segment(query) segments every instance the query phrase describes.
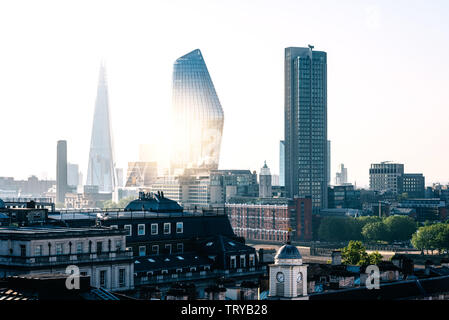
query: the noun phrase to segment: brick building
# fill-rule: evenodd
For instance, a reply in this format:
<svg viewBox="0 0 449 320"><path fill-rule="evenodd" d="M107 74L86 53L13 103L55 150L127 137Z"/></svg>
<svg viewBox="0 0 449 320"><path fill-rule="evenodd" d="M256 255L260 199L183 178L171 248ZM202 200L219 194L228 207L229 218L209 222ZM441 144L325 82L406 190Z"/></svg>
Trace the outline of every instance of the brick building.
<svg viewBox="0 0 449 320"><path fill-rule="evenodd" d="M239 236L243 237L248 240L279 242L283 243L288 240L289 229L291 229L293 240L312 240L312 206L310 198L302 198L288 199L284 198L262 199L253 199L233 198L230 203L225 204L225 209L234 231Z"/></svg>

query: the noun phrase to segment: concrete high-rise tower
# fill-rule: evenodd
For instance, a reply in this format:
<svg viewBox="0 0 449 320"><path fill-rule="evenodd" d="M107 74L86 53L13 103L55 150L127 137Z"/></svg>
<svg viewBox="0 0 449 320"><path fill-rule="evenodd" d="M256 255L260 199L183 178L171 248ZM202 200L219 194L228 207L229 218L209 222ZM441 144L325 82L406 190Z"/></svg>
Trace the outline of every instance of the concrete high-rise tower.
<svg viewBox="0 0 449 320"><path fill-rule="evenodd" d="M289 197L298 196L302 198L309 196L312 198L312 207L314 211L327 207L328 167L327 112L327 53L320 51L314 51L312 45L307 48L290 47L285 49L285 174L286 192Z"/></svg>
<svg viewBox="0 0 449 320"><path fill-rule="evenodd" d="M272 178L270 170L265 162L259 174L259 197L262 198L271 198L272 196Z"/></svg>
<svg viewBox="0 0 449 320"><path fill-rule="evenodd" d="M206 169L218 169L221 142L224 119L223 111L212 81L200 50L197 49L175 60L173 74L172 101L173 139L173 153L171 157L171 169L197 168Z"/></svg>
<svg viewBox="0 0 449 320"><path fill-rule="evenodd" d="M65 195L67 191L68 187L67 178L67 143L64 139L57 142L57 167L56 202L59 203L65 203Z"/></svg>
<svg viewBox="0 0 449 320"><path fill-rule="evenodd" d="M115 167L113 149L113 142L111 128L111 120L109 108L108 91L105 69L103 63L100 68L100 71L95 108L92 131L88 166L87 181L85 185L98 186L100 192L105 192L109 193L114 191L116 183L115 174Z"/></svg>

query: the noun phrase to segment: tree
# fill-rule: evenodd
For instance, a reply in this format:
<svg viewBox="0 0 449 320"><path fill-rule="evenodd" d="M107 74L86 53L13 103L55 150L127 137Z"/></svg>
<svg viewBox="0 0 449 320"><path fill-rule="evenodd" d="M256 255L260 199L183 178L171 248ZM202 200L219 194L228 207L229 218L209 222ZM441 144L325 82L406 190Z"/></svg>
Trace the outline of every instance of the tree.
<svg viewBox="0 0 449 320"><path fill-rule="evenodd" d="M353 240L357 240L361 239L361 226L357 219L345 217L324 217L321 221L318 230L318 236L319 240L326 241L336 241Z"/></svg>
<svg viewBox="0 0 449 320"><path fill-rule="evenodd" d="M406 241L411 239L412 235L416 232L417 228L416 223L413 218L405 216L391 216L384 219L384 223L388 231L389 235L389 239L385 240L392 241Z"/></svg>
<svg viewBox="0 0 449 320"><path fill-rule="evenodd" d="M373 265L377 265L378 264L382 261L383 257L378 251L376 251L369 254L369 264Z"/></svg>
<svg viewBox="0 0 449 320"><path fill-rule="evenodd" d="M350 241L347 247L342 249L342 263L350 265L371 265L369 264L376 265L382 261L383 256L376 251L370 254L367 253L366 250L361 241Z"/></svg>
<svg viewBox="0 0 449 320"><path fill-rule="evenodd" d="M372 222L365 225L362 229L362 234L365 239L372 241L376 241L385 240L389 238L388 230L384 223L380 221L381 222Z"/></svg>
<svg viewBox="0 0 449 320"><path fill-rule="evenodd" d="M344 264L355 265L362 265L369 261L369 256L366 251L366 249L363 245L361 241L350 241L347 247L343 248L342 251L342 261Z"/></svg>
<svg viewBox="0 0 449 320"><path fill-rule="evenodd" d="M412 245L423 252L424 250L433 252L434 250L438 250L440 254L444 250L449 250L449 225L441 223L436 224L421 226L416 233L412 237Z"/></svg>

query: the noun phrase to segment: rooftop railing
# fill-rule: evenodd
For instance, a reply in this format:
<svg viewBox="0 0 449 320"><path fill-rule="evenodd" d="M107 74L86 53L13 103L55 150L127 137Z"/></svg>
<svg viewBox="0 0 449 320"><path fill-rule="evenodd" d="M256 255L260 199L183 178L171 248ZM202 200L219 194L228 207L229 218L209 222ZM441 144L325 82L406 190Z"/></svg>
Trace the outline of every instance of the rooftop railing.
<svg viewBox="0 0 449 320"><path fill-rule="evenodd" d="M90 262L108 261L125 260L131 260L133 256L132 251L110 251L112 252L93 253L67 254L44 256L0 256L0 264L5 265L17 265L33 267L39 266L72 264Z"/></svg>

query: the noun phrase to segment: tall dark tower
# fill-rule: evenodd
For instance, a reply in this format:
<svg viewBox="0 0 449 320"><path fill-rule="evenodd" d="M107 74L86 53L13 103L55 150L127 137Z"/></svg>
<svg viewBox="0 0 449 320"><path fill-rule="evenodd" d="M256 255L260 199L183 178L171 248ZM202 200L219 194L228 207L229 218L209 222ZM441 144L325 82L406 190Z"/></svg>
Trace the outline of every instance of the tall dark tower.
<svg viewBox="0 0 449 320"><path fill-rule="evenodd" d="M67 143L65 140L57 141L57 175L56 198L56 203L65 203L65 195L67 191Z"/></svg>
<svg viewBox="0 0 449 320"><path fill-rule="evenodd" d="M296 196L303 198L310 196L312 200L312 207L314 211L327 207L328 163L327 116L327 52L313 51L313 45L306 48L289 47L285 49L285 183L287 195L292 198Z"/></svg>

